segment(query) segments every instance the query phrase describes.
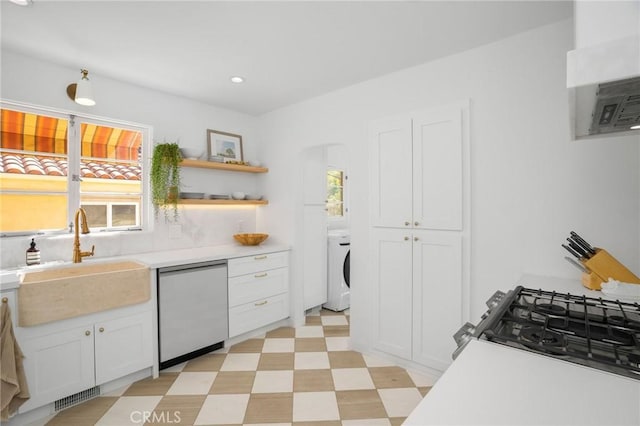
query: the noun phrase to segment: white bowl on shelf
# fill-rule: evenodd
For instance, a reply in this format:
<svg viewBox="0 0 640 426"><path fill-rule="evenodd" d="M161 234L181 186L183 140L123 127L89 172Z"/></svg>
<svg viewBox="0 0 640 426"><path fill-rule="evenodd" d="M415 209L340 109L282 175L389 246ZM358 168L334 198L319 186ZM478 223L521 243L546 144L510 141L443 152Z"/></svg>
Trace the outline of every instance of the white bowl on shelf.
<svg viewBox="0 0 640 426"><path fill-rule="evenodd" d="M241 200L245 199L246 195L244 192L233 192L231 195L231 197L235 200Z"/></svg>
<svg viewBox="0 0 640 426"><path fill-rule="evenodd" d="M201 150L190 148L180 148L180 151L183 158L188 159L192 159L194 160L199 158L203 155L203 151Z"/></svg>

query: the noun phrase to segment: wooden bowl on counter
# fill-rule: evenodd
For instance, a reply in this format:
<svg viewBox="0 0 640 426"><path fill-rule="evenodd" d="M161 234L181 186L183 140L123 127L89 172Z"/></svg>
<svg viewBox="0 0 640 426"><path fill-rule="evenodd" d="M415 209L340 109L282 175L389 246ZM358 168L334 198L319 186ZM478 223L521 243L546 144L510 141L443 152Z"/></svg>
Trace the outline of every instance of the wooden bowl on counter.
<svg viewBox="0 0 640 426"><path fill-rule="evenodd" d="M268 238L269 234L257 233L245 233L241 234L234 234L233 236L236 241L243 245L247 245L251 246L258 245L264 241Z"/></svg>

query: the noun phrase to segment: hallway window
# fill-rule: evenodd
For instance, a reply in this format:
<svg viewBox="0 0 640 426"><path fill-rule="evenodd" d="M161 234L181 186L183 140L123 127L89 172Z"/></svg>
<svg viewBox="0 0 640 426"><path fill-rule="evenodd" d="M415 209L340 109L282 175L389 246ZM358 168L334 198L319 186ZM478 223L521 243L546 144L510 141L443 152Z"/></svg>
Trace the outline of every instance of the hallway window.
<svg viewBox="0 0 640 426"><path fill-rule="evenodd" d="M346 177L343 170L329 169L327 173L327 210L329 218L341 218L345 216L344 195L344 185Z"/></svg>

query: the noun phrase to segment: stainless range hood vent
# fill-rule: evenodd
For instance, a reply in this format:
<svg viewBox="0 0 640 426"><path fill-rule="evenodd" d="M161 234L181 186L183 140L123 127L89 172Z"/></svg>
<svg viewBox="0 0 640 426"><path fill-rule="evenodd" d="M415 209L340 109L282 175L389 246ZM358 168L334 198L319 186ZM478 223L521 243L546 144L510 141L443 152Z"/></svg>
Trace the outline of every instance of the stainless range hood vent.
<svg viewBox="0 0 640 426"><path fill-rule="evenodd" d="M640 77L637 77L613 82L599 84L596 95L596 101L589 130L589 135L594 135L611 133L616 132L629 131L634 126L640 126Z"/></svg>

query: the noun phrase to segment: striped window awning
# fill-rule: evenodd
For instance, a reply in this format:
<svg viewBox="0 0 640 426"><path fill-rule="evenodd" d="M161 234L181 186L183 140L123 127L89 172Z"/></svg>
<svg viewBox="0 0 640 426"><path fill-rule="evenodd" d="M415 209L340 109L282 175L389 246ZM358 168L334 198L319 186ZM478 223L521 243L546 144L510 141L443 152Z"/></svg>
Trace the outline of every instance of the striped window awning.
<svg viewBox="0 0 640 426"><path fill-rule="evenodd" d="M68 119L49 117L42 115L10 110L1 109L1 117L0 148L19 151L27 153L60 154L65 155L67 151L67 141ZM89 123L81 123L81 157L100 159L128 161L138 161L139 149L142 143L142 133L138 131L98 125Z"/></svg>

